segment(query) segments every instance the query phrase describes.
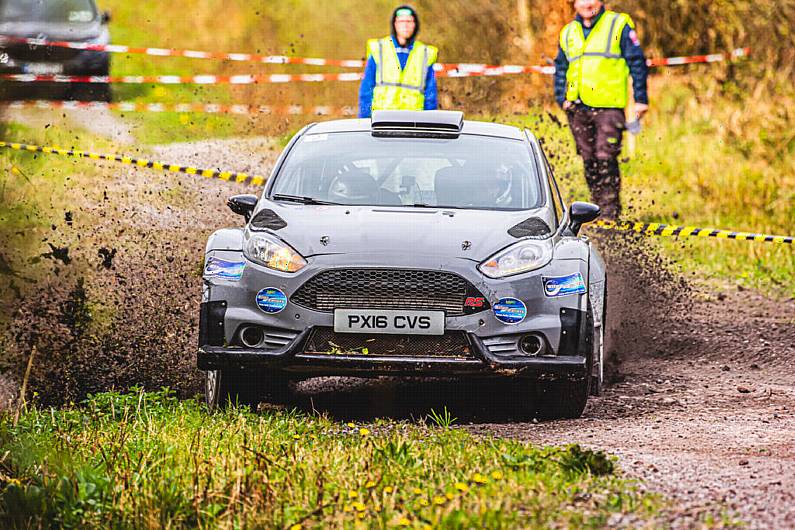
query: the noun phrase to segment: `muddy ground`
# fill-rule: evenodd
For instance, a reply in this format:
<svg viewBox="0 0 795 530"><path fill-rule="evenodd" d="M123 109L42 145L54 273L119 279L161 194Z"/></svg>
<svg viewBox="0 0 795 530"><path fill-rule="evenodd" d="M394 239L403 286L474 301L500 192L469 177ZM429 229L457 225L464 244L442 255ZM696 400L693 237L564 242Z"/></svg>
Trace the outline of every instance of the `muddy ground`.
<svg viewBox="0 0 795 530"><path fill-rule="evenodd" d="M730 288L717 292L692 287L667 272L664 264L642 243L626 239L612 251L611 315L617 328L614 337L617 356L604 395L592 399L582 419L556 422L517 422L504 412L508 407L497 391L461 382L431 383L420 381L325 379L301 384L295 403L301 408L326 412L336 417L366 419L382 416L418 418L447 406L458 419L457 425L484 436L512 437L547 444L579 443L616 454L626 474L642 479L642 486L673 499L661 525L694 527L708 515L737 517L753 528L795 528L795 300L775 301L753 292ZM30 384L44 404L78 400L87 392L139 383L151 389L166 384L187 397L201 390L201 378L194 365L202 251L207 236L216 228L241 222L223 206L226 196L256 190L195 177L166 175L139 168L108 165L105 180L86 184L74 194L75 205L62 213L32 258L12 254L25 234L12 235L4 247L12 264L27 260L26 271L4 272L16 292L14 321L3 343L5 372L0 379L0 399L10 400L21 378L21 368L35 345L37 353ZM267 173L279 150L269 139L256 138L168 145L153 149L153 157L169 162ZM22 281L27 273L36 283Z"/></svg>

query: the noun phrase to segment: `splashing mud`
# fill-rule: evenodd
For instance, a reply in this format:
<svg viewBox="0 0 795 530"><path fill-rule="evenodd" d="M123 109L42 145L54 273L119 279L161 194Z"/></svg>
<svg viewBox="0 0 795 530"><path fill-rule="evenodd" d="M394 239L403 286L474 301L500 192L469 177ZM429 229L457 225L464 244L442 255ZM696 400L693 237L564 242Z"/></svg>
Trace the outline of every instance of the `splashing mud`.
<svg viewBox="0 0 795 530"><path fill-rule="evenodd" d="M75 233L96 234L82 237L71 258L66 244L50 245L49 258L39 263L41 281L25 293L12 319L11 332L4 345L17 378L33 346L40 352L29 385L43 404L57 404L81 399L89 393L138 385L153 389L168 385L185 398L201 390L201 379L194 362L200 285L200 259L207 230L194 230L183 222L187 211L162 203L161 197L173 197L175 188L187 194L180 200L194 212L196 224L233 225L240 222L224 210L222 196L229 189L209 182L185 186L170 183L167 194L147 194L147 209L116 202L111 222L100 227L68 219ZM631 235L595 234L609 262L609 316L614 325L612 380L621 379L620 360L628 356L678 348L675 340L665 331L674 315L686 315L690 289L644 239ZM217 196L216 207L209 206L205 211L192 210L209 193ZM155 228L145 229L139 225L156 220ZM95 218L89 208L80 220ZM130 197L119 193L116 200Z"/></svg>

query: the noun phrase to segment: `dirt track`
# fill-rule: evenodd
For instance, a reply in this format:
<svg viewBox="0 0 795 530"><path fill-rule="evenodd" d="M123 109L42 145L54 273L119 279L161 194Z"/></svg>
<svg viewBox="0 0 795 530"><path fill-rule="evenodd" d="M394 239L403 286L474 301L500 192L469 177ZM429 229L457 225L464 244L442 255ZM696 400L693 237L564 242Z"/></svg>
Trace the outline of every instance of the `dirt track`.
<svg viewBox="0 0 795 530"><path fill-rule="evenodd" d="M499 396L484 403L485 391L458 383L430 384L421 382L330 380L302 385L297 404L341 417L421 417L430 409L450 408L464 427L482 435L515 437L541 443L580 443L617 454L626 473L643 479L647 487L674 499L668 522L676 526L693 526L705 514L735 513L752 527L795 527L795 301L775 302L751 292L686 293L691 303L672 311L653 297L647 300L629 279L611 293L614 312L625 322L619 352L622 361L602 397L594 398L580 420L543 423L517 423L500 414ZM129 361L144 346L161 343L137 336L136 351L116 352L130 378L141 377L153 385L183 370L184 380L170 382L186 392L198 388L199 378L191 371L200 280L195 272L205 239L214 228L239 222L223 205L223 197L246 190L220 182L195 179L180 181L145 170L113 167L104 185L86 192L84 209L75 221L74 232L61 234L59 243L74 242L75 231L94 232L89 243L86 237L71 255L95 266L98 248L112 242L120 248L111 269L101 271L97 289L113 289L121 277L126 291L150 290L145 309L134 313L135 318L157 320L160 328L169 330L168 352L159 349L153 358L168 354L175 368L163 368L160 380ZM225 165L230 169L266 171L277 153L264 139L172 145L154 149L163 160L204 166ZM98 204L104 188L113 201L113 211L103 215ZM247 168L234 153L255 152ZM103 218L112 219L110 224L90 226ZM668 286L668 296L676 296L677 285ZM134 294L120 301L134 304Z"/></svg>

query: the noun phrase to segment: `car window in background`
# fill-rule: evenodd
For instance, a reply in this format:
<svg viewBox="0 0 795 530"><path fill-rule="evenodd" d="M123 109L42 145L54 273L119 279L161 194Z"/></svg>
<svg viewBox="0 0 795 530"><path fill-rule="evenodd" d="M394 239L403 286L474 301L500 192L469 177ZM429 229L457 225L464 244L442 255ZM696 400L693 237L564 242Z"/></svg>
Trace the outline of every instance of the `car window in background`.
<svg viewBox="0 0 795 530"><path fill-rule="evenodd" d="M470 135L463 135L456 139L375 138L368 132L339 133L307 135L300 139L290 152L274 183L271 194L295 195L346 205L401 206L419 205L437 207L512 210L537 208L543 203L540 182L527 145L519 140Z"/></svg>
<svg viewBox="0 0 795 530"><path fill-rule="evenodd" d="M0 21L7 22L41 22L64 23L88 23L96 20L97 12L93 0L0 0Z"/></svg>

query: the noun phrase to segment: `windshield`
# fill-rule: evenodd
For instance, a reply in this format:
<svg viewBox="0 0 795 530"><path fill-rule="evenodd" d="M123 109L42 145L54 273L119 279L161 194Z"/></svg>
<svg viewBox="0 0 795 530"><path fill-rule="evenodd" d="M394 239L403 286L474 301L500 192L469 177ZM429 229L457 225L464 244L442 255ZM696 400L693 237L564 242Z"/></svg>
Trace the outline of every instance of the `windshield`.
<svg viewBox="0 0 795 530"><path fill-rule="evenodd" d="M456 139L400 138L375 138L368 132L341 133L306 135L298 141L289 154L273 185L270 196L286 195L345 205L402 206L416 206L505 210L521 210L539 207L542 203L541 188L535 166L525 142L517 140L470 135L463 135Z"/></svg>
<svg viewBox="0 0 795 530"><path fill-rule="evenodd" d="M64 23L88 23L94 21L97 15L96 9L93 0L0 0L0 22L41 22Z"/></svg>

